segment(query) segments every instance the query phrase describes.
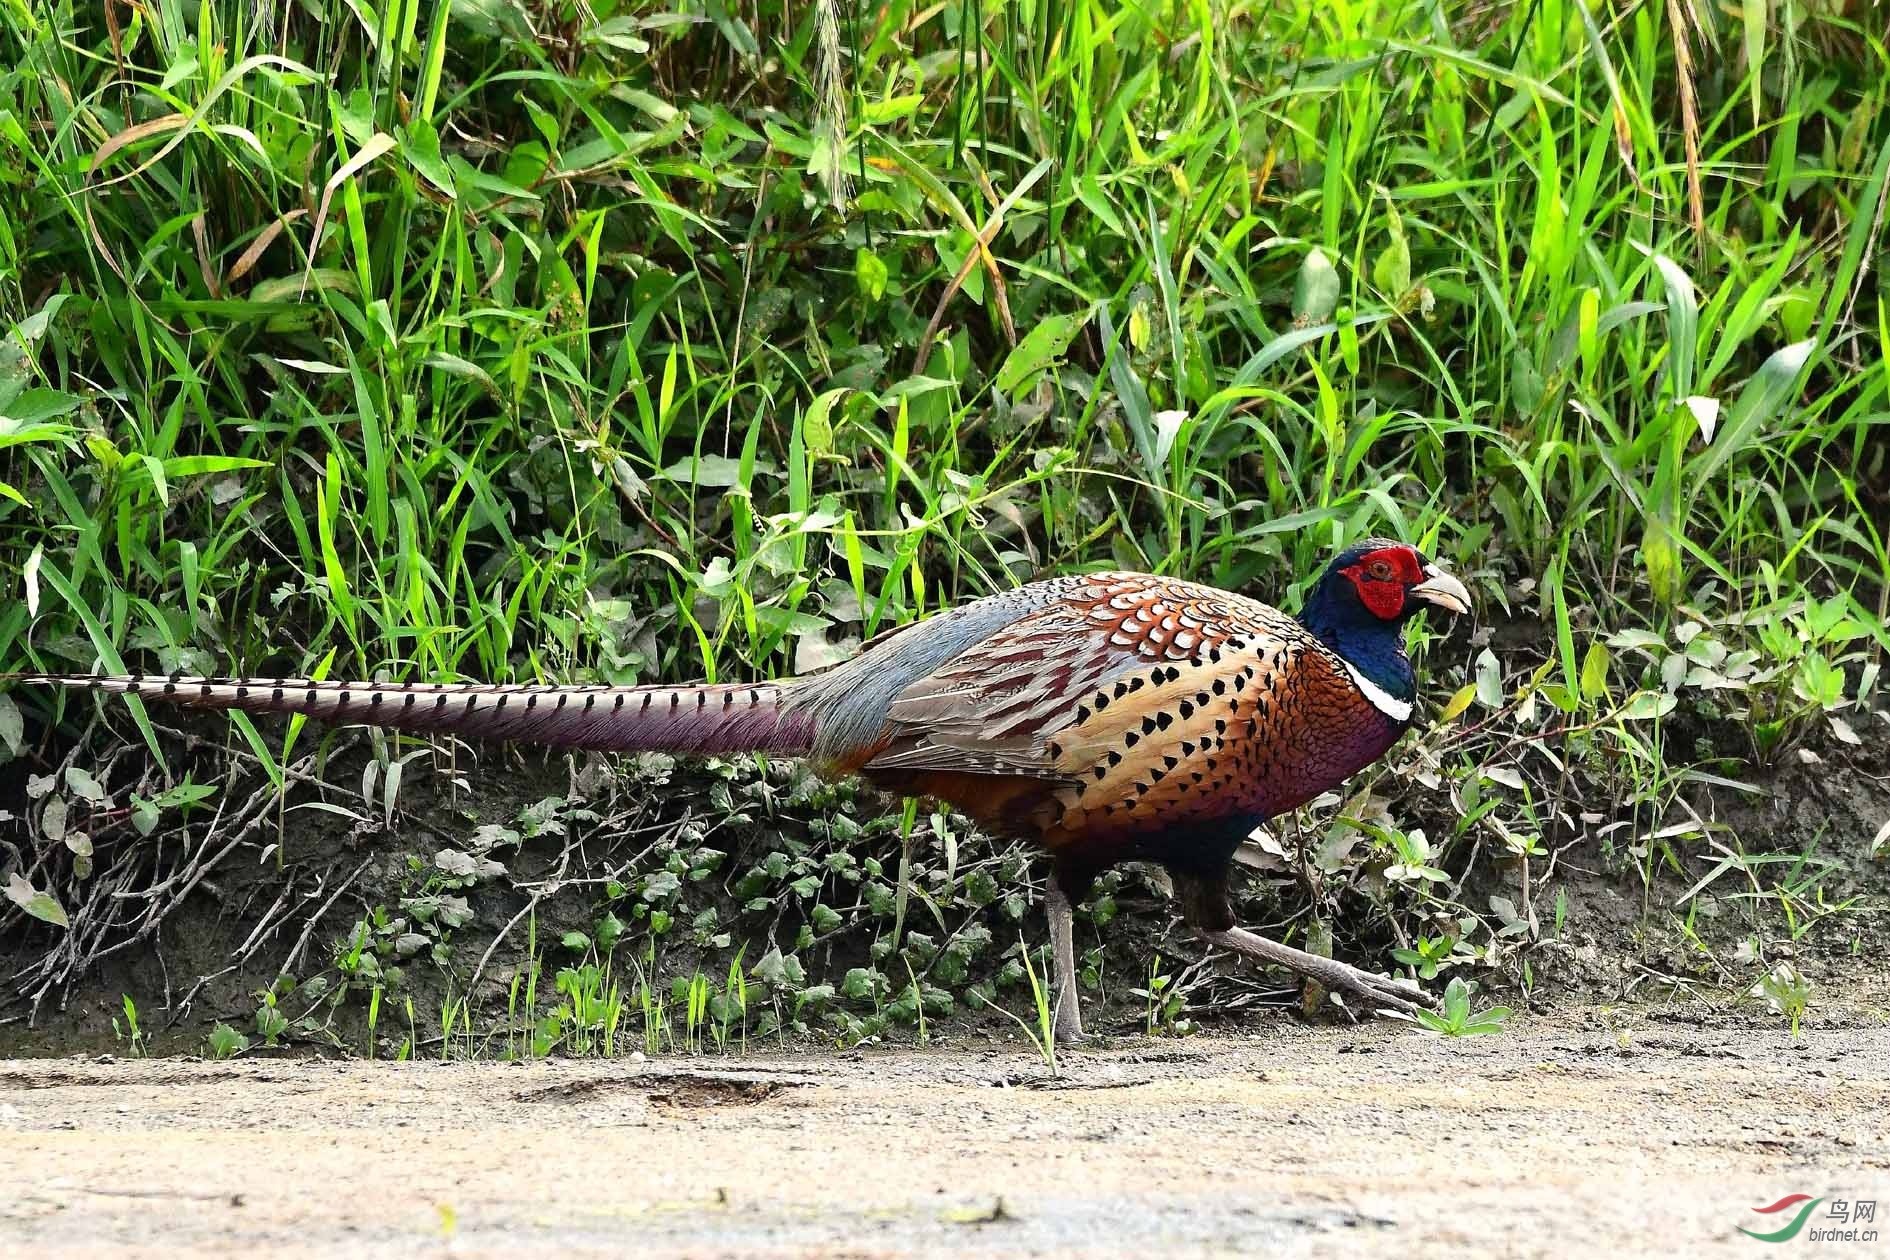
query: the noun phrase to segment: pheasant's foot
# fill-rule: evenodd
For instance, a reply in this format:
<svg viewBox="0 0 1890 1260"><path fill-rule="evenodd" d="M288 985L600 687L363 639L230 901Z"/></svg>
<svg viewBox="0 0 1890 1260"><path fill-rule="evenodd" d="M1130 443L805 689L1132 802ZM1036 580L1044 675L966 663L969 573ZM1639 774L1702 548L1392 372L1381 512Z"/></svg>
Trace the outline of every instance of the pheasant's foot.
<svg viewBox="0 0 1890 1260"><path fill-rule="evenodd" d="M1414 1015L1420 1010L1440 1010L1439 1001L1413 982L1375 974L1336 960L1317 956L1264 938L1240 928L1230 928L1225 930L1202 932L1204 940L1251 957L1285 966L1331 990L1351 995L1371 1010L1387 1009L1406 1015Z"/></svg>
<svg viewBox="0 0 1890 1260"><path fill-rule="evenodd" d="M1420 1009L1435 1012L1442 1010L1439 1001L1416 984L1402 979L1375 974L1341 963L1335 963L1335 972L1309 977L1328 989L1346 993L1357 998L1370 1010L1389 1009L1407 1015L1415 1015Z"/></svg>
<svg viewBox="0 0 1890 1260"><path fill-rule="evenodd" d="M1072 1004L1067 1014L1060 1010L1054 1022L1054 1041L1060 1046L1070 1046L1084 1043L1088 1038L1082 1026L1080 1015Z"/></svg>

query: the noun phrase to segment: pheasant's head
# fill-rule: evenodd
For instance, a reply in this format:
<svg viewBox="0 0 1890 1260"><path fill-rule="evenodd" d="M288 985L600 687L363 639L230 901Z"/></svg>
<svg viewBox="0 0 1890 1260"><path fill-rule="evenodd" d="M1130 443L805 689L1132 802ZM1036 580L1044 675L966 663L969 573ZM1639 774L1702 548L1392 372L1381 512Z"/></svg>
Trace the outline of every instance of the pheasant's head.
<svg viewBox="0 0 1890 1260"><path fill-rule="evenodd" d="M1308 594L1299 620L1379 687L1403 701L1415 694L1415 682L1403 653L1402 632L1405 623L1418 612L1432 606L1454 615L1470 612L1470 591L1455 577L1441 570L1412 545L1383 539L1366 539L1345 549L1329 563Z"/></svg>
<svg viewBox="0 0 1890 1260"><path fill-rule="evenodd" d="M1470 612L1470 593L1457 578L1441 571L1413 546L1381 539L1366 539L1346 549L1328 565L1315 593L1329 596L1338 611L1342 609L1386 623L1400 624L1429 605L1455 615Z"/></svg>

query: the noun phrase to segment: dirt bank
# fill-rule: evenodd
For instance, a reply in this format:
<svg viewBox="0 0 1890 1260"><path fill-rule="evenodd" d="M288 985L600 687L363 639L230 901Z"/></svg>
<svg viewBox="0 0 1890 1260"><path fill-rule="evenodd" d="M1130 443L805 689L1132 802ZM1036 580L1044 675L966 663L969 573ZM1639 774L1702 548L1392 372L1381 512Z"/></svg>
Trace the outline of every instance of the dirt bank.
<svg viewBox="0 0 1890 1260"><path fill-rule="evenodd" d="M228 1254L238 1247L274 1255L994 1255L1253 1254L1380 1256L1753 1255L1738 1227L1778 1229L1793 1213L1754 1214L1791 1193L1824 1198L1805 1228L1826 1223L1830 1200L1872 1201L1890 1238L1890 1029L1815 1029L1797 1042L1772 1027L1688 1027L1647 1011L1593 1009L1486 1038L1445 1041L1393 1025L1319 1030L1272 1018L1245 1037L1123 1041L1066 1056L1060 1078L1017 1047L969 1039L951 1047L642 1062L499 1064L63 1060L1 1063L0 1246L34 1256Z"/></svg>

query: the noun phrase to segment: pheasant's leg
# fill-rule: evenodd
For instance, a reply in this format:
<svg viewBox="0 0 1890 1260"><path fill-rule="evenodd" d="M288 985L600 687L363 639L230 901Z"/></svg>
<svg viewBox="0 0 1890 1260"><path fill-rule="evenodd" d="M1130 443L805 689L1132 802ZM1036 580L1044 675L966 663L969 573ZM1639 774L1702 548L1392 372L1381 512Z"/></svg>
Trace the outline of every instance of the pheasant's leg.
<svg viewBox="0 0 1890 1260"><path fill-rule="evenodd" d="M1253 958L1287 967L1331 990L1349 993L1372 1009L1387 1008L1407 1014L1415 1014L1418 1009L1437 1010L1437 1000L1414 983L1370 973L1336 960L1322 957L1279 943L1238 927L1200 931L1203 939Z"/></svg>
<svg viewBox="0 0 1890 1260"><path fill-rule="evenodd" d="M1351 994L1372 1009L1388 1008L1408 1015L1420 1009L1439 1009L1436 999L1411 982L1376 975L1333 959L1322 957L1267 939L1237 926L1227 896L1225 871L1209 874L1170 870L1170 875L1186 922L1206 941L1259 960L1284 966L1332 990Z"/></svg>
<svg viewBox="0 0 1890 1260"><path fill-rule="evenodd" d="M1056 1042L1067 1044L1079 1041L1084 1037L1077 991L1073 937L1073 906L1054 875L1049 883L1045 905L1049 923L1056 975L1053 1025Z"/></svg>

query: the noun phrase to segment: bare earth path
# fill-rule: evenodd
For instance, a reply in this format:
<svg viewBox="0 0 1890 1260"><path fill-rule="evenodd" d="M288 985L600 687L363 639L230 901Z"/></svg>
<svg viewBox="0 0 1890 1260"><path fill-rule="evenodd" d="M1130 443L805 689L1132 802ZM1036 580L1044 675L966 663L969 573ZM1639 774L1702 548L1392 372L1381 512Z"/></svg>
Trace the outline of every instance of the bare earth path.
<svg viewBox="0 0 1890 1260"><path fill-rule="evenodd" d="M60 1060L0 1062L0 1249L10 1255L511 1256L1295 1255L1370 1256L1772 1255L1735 1228L1778 1229L1795 1213L1753 1213L1789 1194L1875 1203L1879 1240L1890 1240L1890 1030L1810 1030L1798 1044L1772 1029L1710 1029L1592 1013L1494 1037L1445 1042L1396 1026L1315 1030L1280 1021L1251 1036L1128 1042L1066 1057L1059 1080L1019 1050L967 1048L534 1065ZM1793 1244L1833 1255L1885 1254L1885 1242L1812 1242L1811 1228L1832 1224L1822 1203Z"/></svg>

